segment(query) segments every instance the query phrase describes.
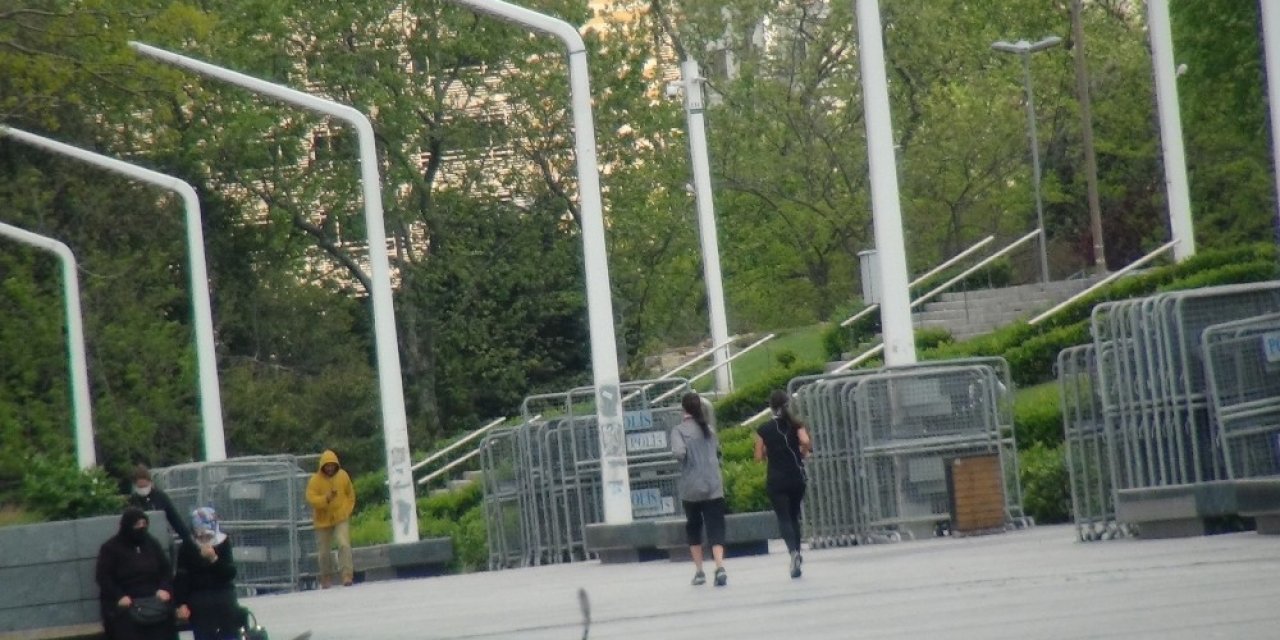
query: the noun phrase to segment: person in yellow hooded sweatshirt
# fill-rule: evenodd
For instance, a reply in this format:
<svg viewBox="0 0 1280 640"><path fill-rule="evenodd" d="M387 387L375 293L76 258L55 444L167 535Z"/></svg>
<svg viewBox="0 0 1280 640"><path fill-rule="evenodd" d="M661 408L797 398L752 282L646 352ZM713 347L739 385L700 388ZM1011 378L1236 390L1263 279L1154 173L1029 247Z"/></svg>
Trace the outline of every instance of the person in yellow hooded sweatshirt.
<svg viewBox="0 0 1280 640"><path fill-rule="evenodd" d="M350 586L353 581L353 568L349 526L349 520L355 505L355 494L353 484L347 472L341 468L338 457L332 450L325 450L320 458L318 471L309 479L305 496L313 509L313 518L319 562L319 576L321 588L331 587L332 562L331 547L336 538L339 549L338 562L343 585Z"/></svg>

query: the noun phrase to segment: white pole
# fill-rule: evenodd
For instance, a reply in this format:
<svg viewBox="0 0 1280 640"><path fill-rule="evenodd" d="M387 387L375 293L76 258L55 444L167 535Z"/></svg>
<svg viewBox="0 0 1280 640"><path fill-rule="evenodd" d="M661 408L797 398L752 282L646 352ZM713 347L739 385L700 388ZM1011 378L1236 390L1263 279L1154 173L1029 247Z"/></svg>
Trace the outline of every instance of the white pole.
<svg viewBox="0 0 1280 640"><path fill-rule="evenodd" d="M896 165L878 0L856 0L858 37L863 82L865 121L870 171L875 239L880 258L881 322L885 348L885 363L889 367L915 363L916 355L910 309L910 299L896 170Z"/></svg>
<svg viewBox="0 0 1280 640"><path fill-rule="evenodd" d="M392 516L393 540L397 543L416 542L419 537L414 487L410 470L410 454L388 261L375 142L371 123L364 114L353 108L145 44L131 41L130 46L143 55L205 76L224 81L263 95L345 121L353 126L358 137L362 190L370 265L370 294L372 302L382 416Z"/></svg>
<svg viewBox="0 0 1280 640"><path fill-rule="evenodd" d="M703 82L697 61L687 58L681 66L694 187L705 284L707 293L711 336L713 345L724 345L714 351L716 370L716 391L722 397L732 392L733 387L731 367L725 366L729 356L727 344L729 340L714 205L705 123L705 108Z"/></svg>
<svg viewBox="0 0 1280 640"><path fill-rule="evenodd" d="M63 273L64 305L68 332L67 336L73 420L78 464L81 469L88 469L96 465L96 457L91 406L87 375L81 306L76 259L68 246L52 238L27 231L4 223L0 223L0 235L28 245L55 253L61 262Z"/></svg>
<svg viewBox="0 0 1280 640"><path fill-rule="evenodd" d="M626 524L632 521L629 474L627 465L615 337L595 139L585 44L576 28L565 21L498 0L450 0L458 4L557 37L566 44L568 58L578 179L593 372L600 440L605 521L609 524Z"/></svg>
<svg viewBox="0 0 1280 640"><path fill-rule="evenodd" d="M1273 152L1273 170L1275 174L1277 194L1277 215L1280 216L1280 8L1274 0L1261 0L1261 6L1268 98L1270 113L1271 137ZM1277 242L1280 242L1280 217L1276 223Z"/></svg>
<svg viewBox="0 0 1280 640"><path fill-rule="evenodd" d="M200 206L195 190L187 183L175 177L160 173L10 127L0 126L0 133L56 154L65 155L132 178L174 191L180 195L184 203L194 328L197 356L197 366L204 441L205 460L218 461L227 459L214 345Z"/></svg>
<svg viewBox="0 0 1280 640"><path fill-rule="evenodd" d="M1168 0L1148 0L1148 21L1160 128L1172 240L1177 242L1174 248L1175 260L1181 261L1195 254L1196 248L1190 205L1189 191L1177 90Z"/></svg>

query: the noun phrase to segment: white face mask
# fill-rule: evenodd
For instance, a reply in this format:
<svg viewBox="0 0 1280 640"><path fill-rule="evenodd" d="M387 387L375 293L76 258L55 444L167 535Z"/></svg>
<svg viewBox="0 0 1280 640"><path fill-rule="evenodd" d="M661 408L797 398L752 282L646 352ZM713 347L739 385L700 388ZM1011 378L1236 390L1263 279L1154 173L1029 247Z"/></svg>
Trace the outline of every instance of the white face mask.
<svg viewBox="0 0 1280 640"><path fill-rule="evenodd" d="M134 493L142 497L147 497L151 492L153 486L149 485L144 487L134 487Z"/></svg>

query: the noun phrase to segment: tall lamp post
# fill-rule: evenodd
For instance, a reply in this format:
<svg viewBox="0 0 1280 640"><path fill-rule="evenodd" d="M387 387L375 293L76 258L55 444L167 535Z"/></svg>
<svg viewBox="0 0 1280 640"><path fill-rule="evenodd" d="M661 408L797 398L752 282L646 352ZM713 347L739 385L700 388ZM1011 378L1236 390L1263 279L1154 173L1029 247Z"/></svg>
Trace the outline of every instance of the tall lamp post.
<svg viewBox="0 0 1280 640"><path fill-rule="evenodd" d="M705 284L707 291L711 341L715 346L714 360L716 367L716 391L721 398L732 391L732 373L728 363L729 351L728 346L729 338L713 198L705 122L704 79L695 60L688 58L681 65L681 84L669 86L669 91L683 89L696 208Z"/></svg>
<svg viewBox="0 0 1280 640"><path fill-rule="evenodd" d="M992 44L992 48L998 51L1020 55L1023 67L1024 87L1027 96L1026 105L1033 170L1033 186L1037 220L1037 227L1040 231L1039 238L1041 281L1045 283L1049 282L1049 271L1047 255L1047 243L1043 215L1043 208L1041 192L1041 171L1035 108L1030 67L1030 54L1056 46L1062 42L1061 37L1051 36L1034 43L1022 40L1013 43L998 41Z"/></svg>

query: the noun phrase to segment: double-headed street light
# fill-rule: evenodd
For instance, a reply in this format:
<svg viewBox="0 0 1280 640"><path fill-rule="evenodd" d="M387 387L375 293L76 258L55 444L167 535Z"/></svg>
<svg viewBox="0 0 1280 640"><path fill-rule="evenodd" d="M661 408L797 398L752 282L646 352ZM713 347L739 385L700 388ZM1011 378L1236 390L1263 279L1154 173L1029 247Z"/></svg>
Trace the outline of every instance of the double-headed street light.
<svg viewBox="0 0 1280 640"><path fill-rule="evenodd" d="M1033 43L1023 40L1013 43L998 41L992 44L993 49L1008 53L1018 54L1022 62L1024 74L1024 87L1026 94L1026 103L1033 170L1033 186L1039 235L1041 278L1042 282L1049 282L1049 272L1047 256L1047 242L1045 232L1041 191L1041 172L1035 111L1029 59L1031 54L1056 46L1062 42L1061 37L1051 36Z"/></svg>

